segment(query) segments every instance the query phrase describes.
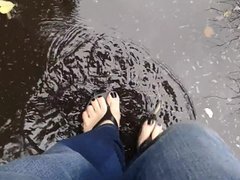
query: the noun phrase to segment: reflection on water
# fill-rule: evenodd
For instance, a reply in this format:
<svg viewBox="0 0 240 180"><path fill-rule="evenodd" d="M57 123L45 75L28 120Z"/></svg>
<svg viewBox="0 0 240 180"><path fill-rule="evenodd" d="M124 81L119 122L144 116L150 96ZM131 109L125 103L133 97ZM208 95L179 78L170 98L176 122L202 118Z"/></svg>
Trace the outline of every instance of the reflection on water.
<svg viewBox="0 0 240 180"><path fill-rule="evenodd" d="M71 16L74 5L68 2L53 2L49 3L45 2L18 3L15 15L11 21L1 15L1 34L5 34L1 44L2 57L1 62L1 122L1 154L3 160L10 160L25 154L33 154L40 153L50 147L57 141L81 133L81 113L94 93L114 90L118 92L121 98L122 125L121 129L122 139L125 146L127 160L135 150L135 142L140 125L154 108L158 100L162 102L161 112L158 117L158 121L164 123L166 127L182 120L194 120L195 116L193 105L184 87L166 66L152 58L148 51L133 42L100 32L96 32L84 24L80 17Z"/></svg>
<svg viewBox="0 0 240 180"><path fill-rule="evenodd" d="M167 64L181 80L193 101L196 110L197 120L209 126L218 132L221 136L232 148L240 156L240 143L239 132L240 122L239 115L234 111L238 109L237 100L234 104L231 98L237 94L232 90L237 85L229 79L230 72L239 71L238 65L240 61L239 50L233 43L227 43L224 47L218 45L224 42L228 42L232 37L236 38L239 34L239 29L233 28L228 29L234 24L229 24L228 20L232 19L239 11L233 11L237 5L238 0L225 1L211 0L203 0L199 1L193 0L178 0L162 1L150 0L146 1L142 0L120 0L107 0L101 1L92 0L81 2L81 10L78 11L88 25L101 32L111 33L109 26L114 30L117 29L118 33L112 33L119 37L128 37L148 48L151 56L156 58L158 62L163 62ZM210 8L220 9L222 12L218 13ZM232 12L231 16L227 17L230 13L228 12ZM235 43L240 42L236 40Z"/></svg>
<svg viewBox="0 0 240 180"><path fill-rule="evenodd" d="M237 37L239 32L237 15L238 11L236 1L232 0L228 4L210 0L195 1L191 0L174 0L170 1L142 0L106 0L98 1L94 0L74 1L24 1L18 2L12 20L7 20L6 16L0 16L0 32L5 35L1 39L0 48L1 52L0 67L0 90L1 106L0 110L1 156L3 160L10 160L25 154L32 154L41 153L59 140L81 133L81 113L94 93L98 92L114 90L118 92L122 98L121 103L122 120L121 135L124 144L128 160L135 150L135 144L137 133L142 122L155 107L156 102L160 99L162 103L162 108L157 120L168 126L181 120L197 119L215 129L232 147L239 155L240 143L239 133L240 121L238 115L234 111L239 109L238 105L239 89L239 52L234 43L238 44ZM190 96L196 109L196 115L191 101Z"/></svg>
<svg viewBox="0 0 240 180"><path fill-rule="evenodd" d="M48 19L54 16L58 17L62 21L67 14L70 14L72 6L70 2L65 1L60 3L59 2L39 1L17 1L15 9L11 13L13 19L9 20L6 15L0 15L0 28L1 36L0 51L1 55L0 62L0 95L1 99L0 108L0 115L1 135L0 142L2 151L1 154L9 154L8 149L11 149L10 156L12 157L6 157L6 159L16 158L12 155L20 156L19 141L23 144L22 139L16 139L16 135L20 134L23 135L24 118L23 120L25 111L23 109L27 100L33 92L32 86L35 86L37 81L41 77L46 65L49 42L41 38L38 34L40 28L39 23L44 19ZM13 142L10 144L7 142Z"/></svg>
<svg viewBox="0 0 240 180"><path fill-rule="evenodd" d="M239 0L231 0L227 1L220 1L209 9L217 15L210 19L210 21L214 22L212 23L218 30L218 34L220 38L215 39L218 47L227 48L225 49L234 47L236 49L240 48L239 47L239 36L240 36L239 32L239 28L240 18L239 19L240 11L240 4Z"/></svg>

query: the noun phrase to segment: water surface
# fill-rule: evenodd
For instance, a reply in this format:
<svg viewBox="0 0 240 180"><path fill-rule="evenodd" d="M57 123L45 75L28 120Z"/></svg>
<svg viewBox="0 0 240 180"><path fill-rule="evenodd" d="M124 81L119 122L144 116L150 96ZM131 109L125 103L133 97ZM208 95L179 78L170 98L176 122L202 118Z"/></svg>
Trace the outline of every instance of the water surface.
<svg viewBox="0 0 240 180"><path fill-rule="evenodd" d="M223 31L219 24L226 24L224 14L231 6L210 1L150 1L146 2L142 0L122 1L113 0L91 1L67 1L19 2L12 20L7 20L5 16L1 16L1 34L5 34L0 47L2 53L0 74L1 96L1 140L2 156L4 160L10 160L25 154L31 154L40 153L52 146L55 142L81 132L81 113L92 95L97 92L116 90L122 98L122 106L123 120L121 132L128 158L133 154L135 145L133 142L136 138L140 125L153 109L158 100L162 100L162 110L157 120L167 127L174 123L185 120L196 119L215 129L231 146L239 155L239 123L236 112L237 108L234 103L228 104L236 94L230 87L235 87L235 83L228 78L229 73L235 77L238 73L230 73L238 70L239 54L233 45L218 46L222 42L229 41L228 30ZM206 27L211 27L214 31L214 35L207 39L203 32ZM221 13L208 10L212 7L223 9ZM135 137L127 142L128 137Z"/></svg>

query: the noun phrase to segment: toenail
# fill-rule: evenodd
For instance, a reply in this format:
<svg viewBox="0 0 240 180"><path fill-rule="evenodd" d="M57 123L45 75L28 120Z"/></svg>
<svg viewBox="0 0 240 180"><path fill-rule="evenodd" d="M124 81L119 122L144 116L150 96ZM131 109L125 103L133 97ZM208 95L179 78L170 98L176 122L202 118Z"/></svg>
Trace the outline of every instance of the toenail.
<svg viewBox="0 0 240 180"><path fill-rule="evenodd" d="M99 98L103 97L101 96L101 95L97 97Z"/></svg>
<svg viewBox="0 0 240 180"><path fill-rule="evenodd" d="M117 96L116 92L111 92L111 96L114 98L118 97Z"/></svg>
<svg viewBox="0 0 240 180"><path fill-rule="evenodd" d="M112 92L110 93L113 98L114 96L114 92Z"/></svg>
<svg viewBox="0 0 240 180"><path fill-rule="evenodd" d="M95 98L93 98L92 101L95 101Z"/></svg>
<svg viewBox="0 0 240 180"><path fill-rule="evenodd" d="M152 125L154 122L154 120L148 120L147 124L148 122L148 125Z"/></svg>

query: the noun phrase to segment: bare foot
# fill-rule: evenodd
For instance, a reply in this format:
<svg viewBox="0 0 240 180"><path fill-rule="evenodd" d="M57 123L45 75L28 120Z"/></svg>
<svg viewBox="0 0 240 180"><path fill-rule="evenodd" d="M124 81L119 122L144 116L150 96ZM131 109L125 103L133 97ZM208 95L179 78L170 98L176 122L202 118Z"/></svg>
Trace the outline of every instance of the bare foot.
<svg viewBox="0 0 240 180"><path fill-rule="evenodd" d="M147 140L151 135L151 139L153 140L163 132L163 130L162 126L156 124L156 121L152 121L149 125L148 122L149 121L145 121L142 127L142 129L140 135L138 139L138 147L140 147L146 139Z"/></svg>
<svg viewBox="0 0 240 180"><path fill-rule="evenodd" d="M83 121L83 131L86 132L90 131L99 121L103 118L107 111L107 105L108 102L109 107L112 114L116 120L118 124L119 127L120 123L120 102L119 97L116 92L111 92L108 96L107 98L107 103L106 102L104 98L102 97L98 97L97 99L93 99L91 102L91 106L90 104L83 113L82 115ZM113 122L109 120L106 120L100 125L105 124L113 124Z"/></svg>

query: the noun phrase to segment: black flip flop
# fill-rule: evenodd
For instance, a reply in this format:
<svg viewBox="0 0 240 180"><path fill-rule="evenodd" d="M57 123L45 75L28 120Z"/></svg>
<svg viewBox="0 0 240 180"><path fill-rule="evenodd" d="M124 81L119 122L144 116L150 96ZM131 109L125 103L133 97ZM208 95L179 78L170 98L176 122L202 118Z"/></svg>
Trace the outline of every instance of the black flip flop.
<svg viewBox="0 0 240 180"><path fill-rule="evenodd" d="M94 126L92 129L92 130L98 127L100 126L98 125L101 125L104 121L109 120L112 122L113 122L114 125L119 128L118 124L116 120L112 114L110 110L110 108L108 104L107 107L108 105L107 111L103 118L99 121ZM106 99L109 93L117 93L115 92L107 92L103 93L95 95L94 96L89 102L87 106L90 105L93 99L97 99L97 98L102 96L103 97Z"/></svg>
<svg viewBox="0 0 240 180"><path fill-rule="evenodd" d="M158 124L156 123L152 131L149 136L137 149L138 154L142 154L145 151L153 144L159 139L160 135L158 135L153 141L152 136L152 134L154 130L156 125ZM156 122L157 120L156 113L157 115L160 110L161 105L161 101L159 101L159 104L158 102L157 106L148 119L148 123L149 125L151 121L155 121ZM142 128L139 133L139 136L142 131Z"/></svg>

